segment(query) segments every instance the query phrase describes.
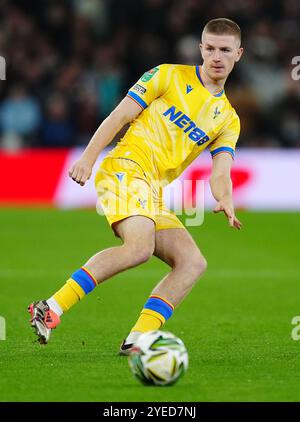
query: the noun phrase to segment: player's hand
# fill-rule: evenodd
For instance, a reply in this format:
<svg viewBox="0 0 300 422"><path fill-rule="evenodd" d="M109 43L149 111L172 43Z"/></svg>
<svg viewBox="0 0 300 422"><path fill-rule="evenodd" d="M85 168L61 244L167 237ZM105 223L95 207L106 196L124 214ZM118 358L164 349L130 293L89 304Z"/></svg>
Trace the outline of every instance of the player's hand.
<svg viewBox="0 0 300 422"><path fill-rule="evenodd" d="M69 177L71 177L74 181L82 186L84 186L84 185L90 177L92 173L92 165L87 162L87 161L80 159L78 161L73 164L69 171Z"/></svg>
<svg viewBox="0 0 300 422"><path fill-rule="evenodd" d="M228 220L230 226L239 230L241 229L242 225L242 224L237 218L235 215L234 208L232 201L229 199L224 199L219 201L213 211L216 213L223 212L226 216Z"/></svg>

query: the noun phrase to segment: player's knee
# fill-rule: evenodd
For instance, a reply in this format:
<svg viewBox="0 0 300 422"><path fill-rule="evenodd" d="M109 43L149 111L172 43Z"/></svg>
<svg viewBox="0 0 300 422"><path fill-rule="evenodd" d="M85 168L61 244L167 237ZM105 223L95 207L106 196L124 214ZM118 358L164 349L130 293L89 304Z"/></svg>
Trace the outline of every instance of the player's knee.
<svg viewBox="0 0 300 422"><path fill-rule="evenodd" d="M189 256L189 258L187 262L187 270L191 276L192 281L193 285L202 275L206 270L207 266L207 262L200 252L197 252Z"/></svg>
<svg viewBox="0 0 300 422"><path fill-rule="evenodd" d="M130 247L128 247L130 266L134 267L135 266L142 264L148 261L152 256L154 251L154 247L150 244L146 245L142 245L144 246L137 245L133 245Z"/></svg>
<svg viewBox="0 0 300 422"><path fill-rule="evenodd" d="M134 255L134 259L136 260L137 265L147 262L152 256L153 254L153 249L150 247L143 247L140 249L135 251Z"/></svg>
<svg viewBox="0 0 300 422"><path fill-rule="evenodd" d="M206 271L208 264L206 259L201 255L201 257L199 261L198 260L198 264L199 276L200 276Z"/></svg>

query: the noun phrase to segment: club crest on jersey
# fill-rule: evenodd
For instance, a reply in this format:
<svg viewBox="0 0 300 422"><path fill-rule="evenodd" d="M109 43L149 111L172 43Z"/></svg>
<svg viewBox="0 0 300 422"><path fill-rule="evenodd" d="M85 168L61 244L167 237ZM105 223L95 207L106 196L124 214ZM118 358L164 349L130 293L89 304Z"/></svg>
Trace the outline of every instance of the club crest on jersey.
<svg viewBox="0 0 300 422"><path fill-rule="evenodd" d="M213 119L216 119L214 118L219 117L217 116L221 114L222 113L218 110L218 106L217 106L214 111L214 115Z"/></svg>
<svg viewBox="0 0 300 422"><path fill-rule="evenodd" d="M159 71L159 69L160 68L156 67L149 70L150 71L145 72L141 78L142 83L143 82L147 82L154 76L157 71Z"/></svg>
<svg viewBox="0 0 300 422"><path fill-rule="evenodd" d="M177 108L173 105L162 114L181 129L183 129L183 132L188 134L188 137L193 141L199 146L210 140L208 135L201 129L185 114L181 111L175 109Z"/></svg>
<svg viewBox="0 0 300 422"><path fill-rule="evenodd" d="M186 85L186 94L188 94L194 89L191 85L187 84Z"/></svg>

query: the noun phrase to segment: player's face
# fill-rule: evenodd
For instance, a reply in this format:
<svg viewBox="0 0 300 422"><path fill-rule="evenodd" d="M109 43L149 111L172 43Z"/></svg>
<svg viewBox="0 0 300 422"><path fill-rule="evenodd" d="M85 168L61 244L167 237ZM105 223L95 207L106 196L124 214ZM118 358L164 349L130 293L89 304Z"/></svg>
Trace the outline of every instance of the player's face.
<svg viewBox="0 0 300 422"><path fill-rule="evenodd" d="M200 48L203 60L203 64L206 72L211 79L216 80L226 79L232 70L236 62L239 61L244 49L240 48L240 47L238 38L233 35L217 35L204 32L202 36L202 43L200 44Z"/></svg>

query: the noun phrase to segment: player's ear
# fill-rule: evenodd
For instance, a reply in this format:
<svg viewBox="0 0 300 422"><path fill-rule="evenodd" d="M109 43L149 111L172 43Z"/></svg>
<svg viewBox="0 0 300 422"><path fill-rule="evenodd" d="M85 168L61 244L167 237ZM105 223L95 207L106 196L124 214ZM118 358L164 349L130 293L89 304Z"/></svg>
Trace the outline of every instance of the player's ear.
<svg viewBox="0 0 300 422"><path fill-rule="evenodd" d="M201 43L200 42L199 47L201 54L203 60L203 44Z"/></svg>
<svg viewBox="0 0 300 422"><path fill-rule="evenodd" d="M241 58L242 55L244 51L244 49L240 47L237 52L237 56L236 57L235 62L238 62Z"/></svg>

